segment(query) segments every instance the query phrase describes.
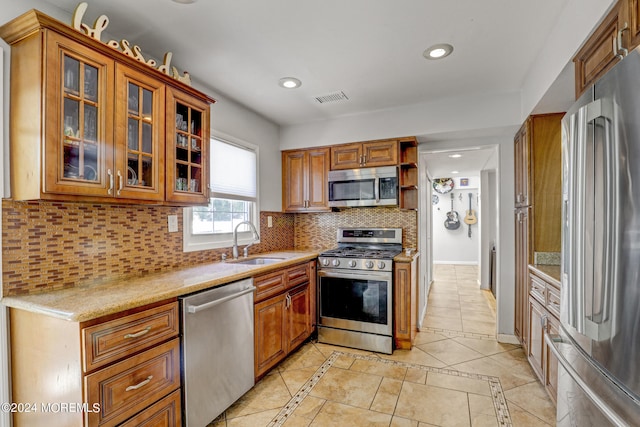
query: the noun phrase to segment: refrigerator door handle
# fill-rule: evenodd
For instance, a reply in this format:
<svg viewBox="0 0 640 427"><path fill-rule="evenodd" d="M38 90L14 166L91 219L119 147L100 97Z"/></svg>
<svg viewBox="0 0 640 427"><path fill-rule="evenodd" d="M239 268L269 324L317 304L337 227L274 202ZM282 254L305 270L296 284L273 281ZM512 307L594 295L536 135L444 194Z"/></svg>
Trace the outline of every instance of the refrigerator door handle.
<svg viewBox="0 0 640 427"><path fill-rule="evenodd" d="M613 132L613 103L610 99L600 98L582 107L577 114L577 133L573 153L575 157L573 165L578 173L575 185L570 188L570 199L574 205L569 211L574 217L571 235L575 240L575 256L569 273L574 287L572 293L575 312L574 322L568 322L581 333L597 341L611 337L611 301L611 285L614 274L613 269L616 253L613 241L617 226L614 213L615 196L617 189L617 175L616 170L617 146Z"/></svg>
<svg viewBox="0 0 640 427"><path fill-rule="evenodd" d="M603 415L616 426L629 426L628 422L623 419L588 385L570 363L558 349L558 345L563 344L570 344L564 341L560 335L551 334L544 332L544 341L553 354L572 379L595 405L596 405Z"/></svg>

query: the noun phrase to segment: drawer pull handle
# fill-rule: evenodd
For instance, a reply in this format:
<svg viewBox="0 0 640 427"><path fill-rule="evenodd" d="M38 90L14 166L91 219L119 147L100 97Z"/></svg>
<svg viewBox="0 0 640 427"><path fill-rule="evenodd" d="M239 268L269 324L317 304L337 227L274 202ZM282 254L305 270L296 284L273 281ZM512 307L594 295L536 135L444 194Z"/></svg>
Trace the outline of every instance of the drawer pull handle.
<svg viewBox="0 0 640 427"><path fill-rule="evenodd" d="M149 326L144 329L136 333L131 333L124 335L125 340L126 339L131 338L137 338L146 334L151 331L151 326Z"/></svg>
<svg viewBox="0 0 640 427"><path fill-rule="evenodd" d="M153 377L154 376L150 375L143 381L136 385L129 386L124 390L128 392L129 391L136 390L146 385L150 382Z"/></svg>

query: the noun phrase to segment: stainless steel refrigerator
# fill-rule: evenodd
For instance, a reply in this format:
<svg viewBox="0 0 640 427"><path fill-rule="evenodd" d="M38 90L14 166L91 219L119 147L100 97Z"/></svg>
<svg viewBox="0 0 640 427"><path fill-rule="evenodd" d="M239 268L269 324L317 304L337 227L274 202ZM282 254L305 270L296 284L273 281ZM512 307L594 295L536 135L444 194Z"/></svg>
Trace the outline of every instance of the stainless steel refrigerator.
<svg viewBox="0 0 640 427"><path fill-rule="evenodd" d="M558 426L640 425L640 52L635 49L589 89L565 115L562 122L563 142L563 220L561 333L556 336L546 335L545 340L559 361L558 371L557 418Z"/></svg>

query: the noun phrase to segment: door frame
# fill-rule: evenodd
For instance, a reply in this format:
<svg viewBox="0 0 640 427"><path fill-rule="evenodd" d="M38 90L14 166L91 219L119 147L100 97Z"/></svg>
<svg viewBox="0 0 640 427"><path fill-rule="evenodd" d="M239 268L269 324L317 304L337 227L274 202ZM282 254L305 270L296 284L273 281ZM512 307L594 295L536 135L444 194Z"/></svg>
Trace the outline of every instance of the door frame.
<svg viewBox="0 0 640 427"><path fill-rule="evenodd" d="M418 307L419 315L418 328L422 328L422 320L426 314L428 294L433 278L433 245L432 236L433 224L431 206L431 197L433 193L431 182L431 177L427 173L428 155L435 152L470 152L480 149L494 149L495 167L477 170L480 177L483 171L491 170L495 172L496 181L495 188L490 190L479 188L481 194L493 195L494 200L484 200L485 207L495 202L496 217L495 242L496 249L500 247L500 230L501 188L500 169L501 159L501 144L488 142L480 145L451 144L444 148L440 146L431 148L426 143L421 151L419 148L419 185L420 201L418 214L419 230L426 230L418 234L418 243L421 255L419 263L420 276L419 281L419 296ZM489 270L488 262L483 261L482 254L490 242L486 242L489 228L486 224L479 230L481 234L480 243L481 250L480 257L480 267ZM503 334L499 332L499 319L501 315L500 304L496 304L496 337L500 338ZM501 275L496 274L496 300L500 299ZM500 256L496 261L496 270L500 272Z"/></svg>

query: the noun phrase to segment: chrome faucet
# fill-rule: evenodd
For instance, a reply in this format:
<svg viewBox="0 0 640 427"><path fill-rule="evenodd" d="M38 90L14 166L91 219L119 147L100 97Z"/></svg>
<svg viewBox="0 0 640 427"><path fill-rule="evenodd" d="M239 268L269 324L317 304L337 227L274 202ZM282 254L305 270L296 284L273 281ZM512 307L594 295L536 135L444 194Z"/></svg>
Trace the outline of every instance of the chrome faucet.
<svg viewBox="0 0 640 427"><path fill-rule="evenodd" d="M244 221L238 224L237 224L234 230L233 235L233 243L232 254L234 259L237 259L239 255L237 240L237 232L238 228L242 225L248 225L252 229L254 236L254 241L250 243L243 249L243 254L245 258L248 256L248 248L261 239L254 225L249 221Z"/></svg>

